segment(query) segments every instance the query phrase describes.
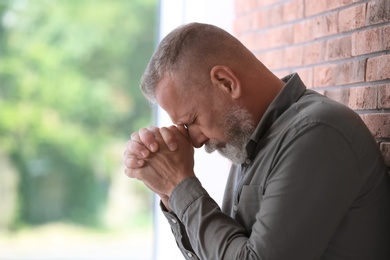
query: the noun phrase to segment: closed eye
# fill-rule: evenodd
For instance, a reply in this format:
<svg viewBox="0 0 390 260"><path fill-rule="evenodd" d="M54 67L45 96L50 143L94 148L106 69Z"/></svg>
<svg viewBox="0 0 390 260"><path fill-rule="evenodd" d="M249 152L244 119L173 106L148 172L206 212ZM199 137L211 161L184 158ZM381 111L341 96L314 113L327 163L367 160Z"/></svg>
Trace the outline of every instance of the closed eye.
<svg viewBox="0 0 390 260"><path fill-rule="evenodd" d="M184 124L184 127L188 130L189 125L195 124L194 123L196 119L197 118L195 118L194 118L190 121L192 122L188 124Z"/></svg>

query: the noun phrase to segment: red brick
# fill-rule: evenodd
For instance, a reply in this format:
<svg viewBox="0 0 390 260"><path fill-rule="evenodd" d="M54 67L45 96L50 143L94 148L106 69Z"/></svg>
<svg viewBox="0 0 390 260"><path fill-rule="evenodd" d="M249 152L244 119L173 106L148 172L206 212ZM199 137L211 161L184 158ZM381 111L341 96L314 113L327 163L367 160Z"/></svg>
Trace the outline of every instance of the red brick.
<svg viewBox="0 0 390 260"><path fill-rule="evenodd" d="M349 84L363 82L364 80L364 76L365 60L355 61L338 64L327 65L319 66L314 68L314 79L313 83L314 87L333 86Z"/></svg>
<svg viewBox="0 0 390 260"><path fill-rule="evenodd" d="M310 16L322 13L328 11L332 10L357 2L360 0L319 0L315 1L311 0L305 0L305 17Z"/></svg>
<svg viewBox="0 0 390 260"><path fill-rule="evenodd" d="M373 0L368 3L367 9L367 13L366 24L369 25L390 21L390 1L388 0Z"/></svg>
<svg viewBox="0 0 390 260"><path fill-rule="evenodd" d="M335 80L337 65L333 64L334 65L326 65L314 67L313 78L313 86L314 88L326 86L330 86L335 85Z"/></svg>
<svg viewBox="0 0 390 260"><path fill-rule="evenodd" d="M284 64L284 49L277 49L279 50L275 50L263 52L257 55L256 55L259 60L267 66L271 70L283 68Z"/></svg>
<svg viewBox="0 0 390 260"><path fill-rule="evenodd" d="M351 57L352 42L350 36L346 36L344 37L328 40L326 44L326 60L331 60L348 58Z"/></svg>
<svg viewBox="0 0 390 260"><path fill-rule="evenodd" d="M257 40L257 45L262 47L258 48L263 49L276 47L287 46L292 44L293 42L293 25L285 25L287 26L276 27L278 28L268 30L263 34L258 35Z"/></svg>
<svg viewBox="0 0 390 260"><path fill-rule="evenodd" d="M386 165L389 167L390 167L390 142L381 142L380 145L380 149L384 157Z"/></svg>
<svg viewBox="0 0 390 260"><path fill-rule="evenodd" d="M390 107L390 84L387 84L383 85L379 85L378 88L378 108L381 109L389 109Z"/></svg>
<svg viewBox="0 0 390 260"><path fill-rule="evenodd" d="M241 14L246 13L254 9L257 5L257 1L255 0L247 0L243 1L237 0L235 2L235 8L236 14Z"/></svg>
<svg viewBox="0 0 390 260"><path fill-rule="evenodd" d="M299 46L294 46L285 48L284 59L285 60L284 65L286 67L292 67L301 66L303 63L303 46L301 45L297 45Z"/></svg>
<svg viewBox="0 0 390 260"><path fill-rule="evenodd" d="M306 20L298 23L295 23L294 26L293 30L294 30L293 38L293 42L296 43L302 43L307 41L312 38L311 34L312 22L308 21L310 20Z"/></svg>
<svg viewBox="0 0 390 260"><path fill-rule="evenodd" d="M259 10L259 11L255 13L256 17L256 21L257 29L259 29L269 27L270 21L269 23L268 14L267 10Z"/></svg>
<svg viewBox="0 0 390 260"><path fill-rule="evenodd" d="M390 113L379 113L377 114L365 114L361 115L362 120L363 120L369 129L372 134L375 138L386 138L390 137Z"/></svg>
<svg viewBox="0 0 390 260"><path fill-rule="evenodd" d="M361 60L359 61L355 61L343 63L337 66L335 73L335 85L340 85L364 82L365 76L365 60Z"/></svg>
<svg viewBox="0 0 390 260"><path fill-rule="evenodd" d="M253 51L255 51L257 46L256 45L256 35L253 33L248 33L239 36L239 40L249 49Z"/></svg>
<svg viewBox="0 0 390 260"><path fill-rule="evenodd" d="M260 24L258 24L258 17L257 12L252 12L247 15L248 19L248 28L250 31L257 30L261 28L262 28Z"/></svg>
<svg viewBox="0 0 390 260"><path fill-rule="evenodd" d="M338 14L336 13L331 13L326 15L317 17L311 21L312 23L311 32L312 38L316 39L322 37L332 35L338 33Z"/></svg>
<svg viewBox="0 0 390 260"><path fill-rule="evenodd" d="M280 27L276 32L277 37L278 35L277 41L275 46L286 45L291 45L293 42L293 33L294 33L292 25L287 25L282 27Z"/></svg>
<svg viewBox="0 0 390 260"><path fill-rule="evenodd" d="M386 50L390 50L390 25L387 26L383 27L382 26L382 30L383 44L384 42L383 49Z"/></svg>
<svg viewBox="0 0 390 260"><path fill-rule="evenodd" d="M332 10L348 5L359 2L363 1L361 0L329 0L327 1L327 10Z"/></svg>
<svg viewBox="0 0 390 260"><path fill-rule="evenodd" d="M305 16L307 17L323 12L327 10L327 0L319 0L315 1L311 0L305 0Z"/></svg>
<svg viewBox="0 0 390 260"><path fill-rule="evenodd" d="M354 34L353 35L353 40L352 55L355 56L380 51L383 49L382 45L381 28L373 28L373 29L361 31Z"/></svg>
<svg viewBox="0 0 390 260"><path fill-rule="evenodd" d="M349 97L349 89L337 89L335 90L326 90L324 91L324 95L332 99L345 105L348 105Z"/></svg>
<svg viewBox="0 0 390 260"><path fill-rule="evenodd" d="M313 88L313 68L309 68L304 68L295 70L299 75L301 79L308 89L309 88Z"/></svg>
<svg viewBox="0 0 390 260"><path fill-rule="evenodd" d="M318 63L324 60L326 45L326 42L324 41L322 42L315 42L304 46L304 50L303 55L304 65L310 65Z"/></svg>
<svg viewBox="0 0 390 260"><path fill-rule="evenodd" d="M255 34L254 33L254 38L255 50L266 50L271 47L271 45L268 39L268 35L270 34L265 31L260 31Z"/></svg>
<svg viewBox="0 0 390 260"><path fill-rule="evenodd" d="M348 31L360 28L364 26L365 25L366 9L366 3L355 6L353 6L347 9L341 10L338 15L339 19L339 31L342 32Z"/></svg>
<svg viewBox="0 0 390 260"><path fill-rule="evenodd" d="M369 58L367 62L366 75L366 81L374 81L379 80L390 79L390 54L386 55L384 55L372 58Z"/></svg>
<svg viewBox="0 0 390 260"><path fill-rule="evenodd" d="M294 72L290 70L285 70L279 71L280 70L273 72L278 78L282 78L285 77L285 76L290 74Z"/></svg>
<svg viewBox="0 0 390 260"><path fill-rule="evenodd" d="M282 5L278 5L272 8L267 10L269 23L272 26L278 25L282 23L283 23L283 7Z"/></svg>
<svg viewBox="0 0 390 260"><path fill-rule="evenodd" d="M279 4L285 2L285 0L256 0L259 2L268 2L269 5L274 5Z"/></svg>
<svg viewBox="0 0 390 260"><path fill-rule="evenodd" d="M272 5L277 3L281 1L282 0L257 0L256 3L256 7L259 8L260 8ZM241 1L243 0L239 0L237 1Z"/></svg>
<svg viewBox="0 0 390 260"><path fill-rule="evenodd" d="M238 18L237 16L233 23L233 31L236 36L240 35L242 33L246 30L246 26L247 27L245 23L247 19L246 18L245 16L239 16Z"/></svg>
<svg viewBox="0 0 390 260"><path fill-rule="evenodd" d="M245 9L245 7L246 1L242 1L236 0L234 4L234 7L236 15L239 14L244 13Z"/></svg>
<svg viewBox="0 0 390 260"><path fill-rule="evenodd" d="M246 14L238 16L237 16L235 20L237 28L234 29L236 29L240 32L246 32L260 29L261 28L265 27L265 25L260 24L258 20L258 13L260 12L251 12Z"/></svg>
<svg viewBox="0 0 390 260"><path fill-rule="evenodd" d="M350 93L348 105L351 108L356 110L369 109L376 109L377 107L377 103L378 97L377 88L372 86L367 86L369 87L362 87L350 88Z"/></svg>
<svg viewBox="0 0 390 260"><path fill-rule="evenodd" d="M304 0L292 0L287 2L286 2L283 7L283 16L284 22L286 22L293 21L298 19L303 18L304 14Z"/></svg>

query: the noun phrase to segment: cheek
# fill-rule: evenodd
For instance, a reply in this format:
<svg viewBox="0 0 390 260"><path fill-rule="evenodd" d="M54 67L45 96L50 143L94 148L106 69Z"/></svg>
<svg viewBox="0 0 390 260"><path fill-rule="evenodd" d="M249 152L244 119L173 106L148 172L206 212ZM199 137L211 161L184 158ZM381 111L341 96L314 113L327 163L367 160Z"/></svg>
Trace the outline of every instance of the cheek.
<svg viewBox="0 0 390 260"><path fill-rule="evenodd" d="M226 129L224 129L223 122L220 118L214 116L210 116L210 117L207 123L203 128L202 126L202 131L204 134L204 135L213 140L224 141L226 137Z"/></svg>
<svg viewBox="0 0 390 260"><path fill-rule="evenodd" d="M198 114L197 123L203 134L212 140L223 141L226 139L226 129L224 129L226 115L229 105L225 103L221 102L221 100L217 98L218 99L210 99L207 105L202 106L202 111ZM204 116L199 116L201 114Z"/></svg>

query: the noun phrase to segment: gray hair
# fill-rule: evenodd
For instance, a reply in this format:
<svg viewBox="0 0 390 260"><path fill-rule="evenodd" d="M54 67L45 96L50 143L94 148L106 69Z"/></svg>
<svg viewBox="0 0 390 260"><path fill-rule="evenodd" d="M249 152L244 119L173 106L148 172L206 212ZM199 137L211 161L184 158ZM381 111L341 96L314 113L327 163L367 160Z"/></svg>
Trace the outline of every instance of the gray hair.
<svg viewBox="0 0 390 260"><path fill-rule="evenodd" d="M155 90L157 85L160 81L167 73L178 72L182 78L190 79L193 81L198 81L208 74L211 68L218 63L221 65L228 65L221 63L231 60L235 60L238 54L247 58L249 53L254 57L237 39L225 31L213 25L196 23L191 23L179 27L171 32L161 41L148 64L141 80L141 89L145 97L152 103L156 103L156 95Z"/></svg>

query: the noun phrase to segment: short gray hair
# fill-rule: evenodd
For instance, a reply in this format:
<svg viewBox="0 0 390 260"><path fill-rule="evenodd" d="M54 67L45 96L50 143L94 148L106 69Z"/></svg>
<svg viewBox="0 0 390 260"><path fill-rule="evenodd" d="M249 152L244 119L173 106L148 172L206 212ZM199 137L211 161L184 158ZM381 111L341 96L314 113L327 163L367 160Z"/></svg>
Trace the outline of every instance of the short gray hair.
<svg viewBox="0 0 390 260"><path fill-rule="evenodd" d="M141 89L145 97L152 103L156 103L156 95L155 90L157 85L166 73L181 71L188 77L192 77L195 81L202 77L202 72L209 72L213 65L217 63L223 63L224 60L233 60L237 58L237 54L250 53L237 39L222 29L212 25L196 23L191 23L179 27L171 32L161 41L148 64L141 80Z"/></svg>

